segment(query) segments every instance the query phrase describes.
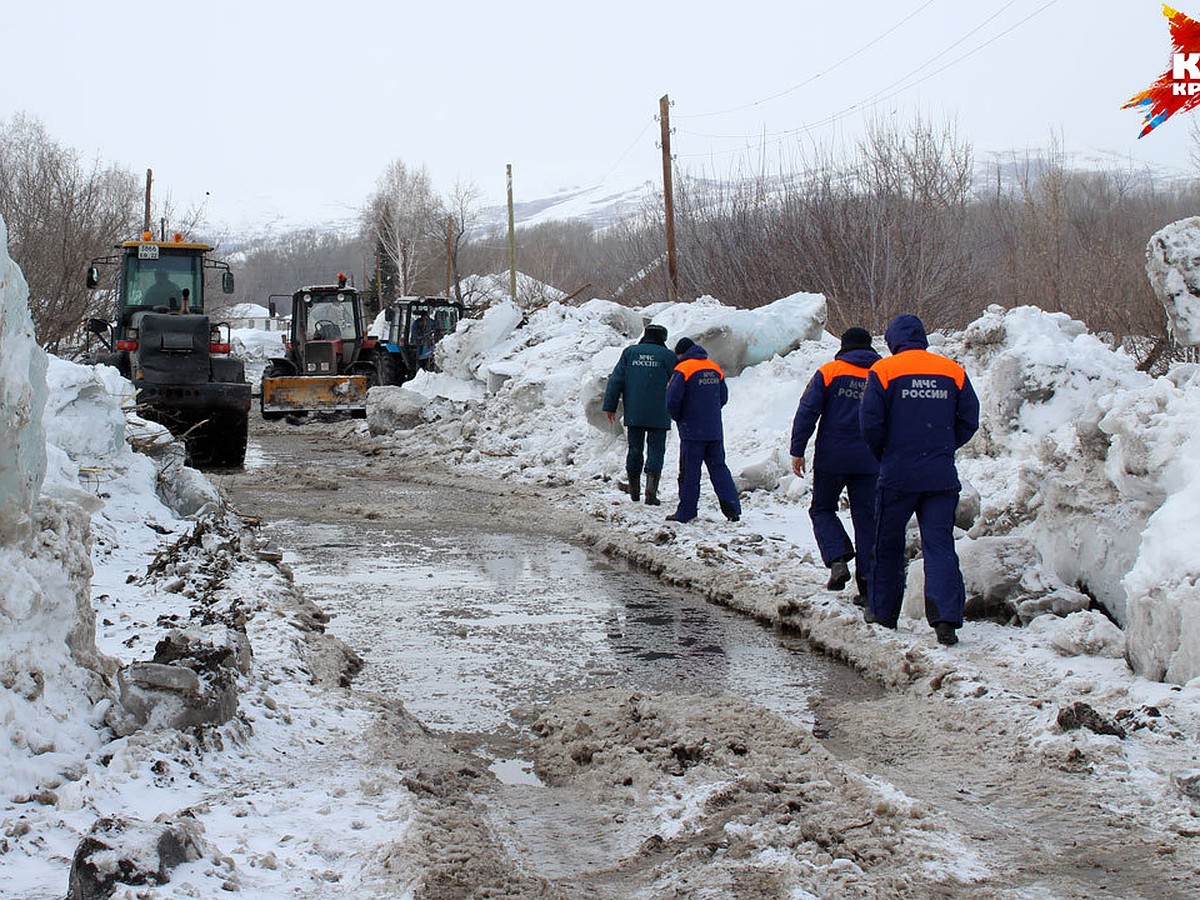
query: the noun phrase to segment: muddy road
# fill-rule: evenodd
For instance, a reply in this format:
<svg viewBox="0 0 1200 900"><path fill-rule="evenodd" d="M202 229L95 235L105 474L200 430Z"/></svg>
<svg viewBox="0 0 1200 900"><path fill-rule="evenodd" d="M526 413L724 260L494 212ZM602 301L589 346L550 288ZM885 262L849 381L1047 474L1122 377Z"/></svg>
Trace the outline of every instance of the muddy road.
<svg viewBox="0 0 1200 900"><path fill-rule="evenodd" d="M306 595L332 617L329 627L364 658L354 686L396 697L428 727L442 733L504 733L512 729L512 710L582 690L615 687L695 691L728 691L751 699L796 722L812 725L811 702L819 695L865 694L871 690L856 673L804 648L800 640L664 585L615 561L581 549L547 528L537 529L506 511L516 501L456 488L352 476L363 460L357 455L317 448L290 489L279 483L255 484L256 462L233 492L239 508L265 519L265 532L280 548ZM293 451L292 443L259 442L270 460Z"/></svg>
<svg viewBox="0 0 1200 900"><path fill-rule="evenodd" d="M327 627L365 661L352 686L394 709L396 700L428 730L428 737L382 725L369 736L379 754L405 769L424 812L411 840L389 851L384 867L420 882L419 896L662 897L921 896L1010 897L1187 897L1199 887L1192 841L1165 839L1107 796L1086 759L1062 758L1028 746L992 714L977 717L940 699L887 690L808 648L799 638L700 599L573 542L578 520L536 489L453 477L397 455L368 455L343 446L344 425L314 423L295 428L253 428L246 470L217 479L237 511L260 519L305 594L331 617Z"/></svg>

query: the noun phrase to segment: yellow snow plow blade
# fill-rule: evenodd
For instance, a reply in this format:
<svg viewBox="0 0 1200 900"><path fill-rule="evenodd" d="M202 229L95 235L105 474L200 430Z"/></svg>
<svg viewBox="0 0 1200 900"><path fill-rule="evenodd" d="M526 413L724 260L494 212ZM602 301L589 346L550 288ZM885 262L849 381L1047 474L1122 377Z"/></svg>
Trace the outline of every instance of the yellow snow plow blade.
<svg viewBox="0 0 1200 900"><path fill-rule="evenodd" d="M262 411L267 412L284 412L356 410L365 411L368 385L366 376L287 376L264 379L262 383Z"/></svg>

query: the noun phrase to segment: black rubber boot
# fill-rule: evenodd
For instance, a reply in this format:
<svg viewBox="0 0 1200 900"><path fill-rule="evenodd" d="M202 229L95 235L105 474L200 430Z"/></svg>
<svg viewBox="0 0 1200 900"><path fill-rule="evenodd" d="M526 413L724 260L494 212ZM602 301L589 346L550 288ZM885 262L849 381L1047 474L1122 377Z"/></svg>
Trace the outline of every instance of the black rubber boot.
<svg viewBox="0 0 1200 900"><path fill-rule="evenodd" d="M955 626L950 623L944 622L939 622L934 627L938 643L947 646L952 646L958 643L958 639Z"/></svg>
<svg viewBox="0 0 1200 900"><path fill-rule="evenodd" d="M661 504L657 494L660 478L660 473L650 472L646 472L645 495L645 504L656 506Z"/></svg>
<svg viewBox="0 0 1200 900"><path fill-rule="evenodd" d="M732 522L739 522L740 516L733 504L725 501L719 501L720 509L727 519Z"/></svg>
<svg viewBox="0 0 1200 900"><path fill-rule="evenodd" d="M856 573L855 579L858 593L853 601L856 606L863 607L867 606L868 586L867 581L865 577Z"/></svg>
<svg viewBox="0 0 1200 900"><path fill-rule="evenodd" d="M629 484L629 492L630 496L633 501L638 501L641 495L640 472L628 472Z"/></svg>
<svg viewBox="0 0 1200 900"><path fill-rule="evenodd" d="M838 559L833 562L830 567L830 577L827 583L827 589L834 591L841 591L848 583L851 576L846 560L842 559Z"/></svg>

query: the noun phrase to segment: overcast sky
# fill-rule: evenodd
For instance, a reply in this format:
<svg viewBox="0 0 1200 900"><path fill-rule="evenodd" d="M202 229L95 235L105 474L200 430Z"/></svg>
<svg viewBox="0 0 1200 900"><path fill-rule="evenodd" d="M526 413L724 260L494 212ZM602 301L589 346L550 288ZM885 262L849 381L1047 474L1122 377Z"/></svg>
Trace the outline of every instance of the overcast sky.
<svg viewBox="0 0 1200 900"><path fill-rule="evenodd" d="M153 168L157 190L181 209L201 205L212 227L238 229L317 224L354 217L391 159L427 169L439 193L448 194L458 180L475 183L489 201L504 202L506 163L513 166L515 195L526 200L604 181L661 180L658 98L671 96L672 151L684 170L723 173L795 160L803 147L854 140L867 116L952 118L983 160L993 151L1045 147L1056 134L1069 152L1115 155L1123 161L1188 170L1192 113L1182 114L1139 141L1141 115L1120 106L1170 65L1169 33L1159 0L738 0L632 0L417 3L406 0L250 0L99 6L89 0L9 3L0 15L0 120L22 111L36 116L60 143L138 172ZM1200 19L1200 0L1180 0L1173 5Z"/></svg>

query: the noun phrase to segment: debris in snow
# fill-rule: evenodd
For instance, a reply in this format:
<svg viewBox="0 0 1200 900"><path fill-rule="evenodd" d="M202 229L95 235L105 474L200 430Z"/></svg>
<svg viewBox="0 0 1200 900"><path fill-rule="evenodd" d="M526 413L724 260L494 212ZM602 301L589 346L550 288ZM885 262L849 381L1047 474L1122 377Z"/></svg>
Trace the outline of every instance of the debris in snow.
<svg viewBox="0 0 1200 900"><path fill-rule="evenodd" d="M112 816L98 819L75 851L71 866L68 895L73 900L106 900L113 895L118 885L160 885L169 883L171 870L183 863L198 860L204 856L204 846L201 838L202 826L195 819L181 819L177 821L146 822L126 817Z"/></svg>
<svg viewBox="0 0 1200 900"><path fill-rule="evenodd" d="M1074 730L1085 728L1097 734L1106 735L1112 735L1122 739L1126 737L1126 730L1113 721L1103 716L1087 703L1078 701L1060 710L1056 719L1057 725L1064 731Z"/></svg>

